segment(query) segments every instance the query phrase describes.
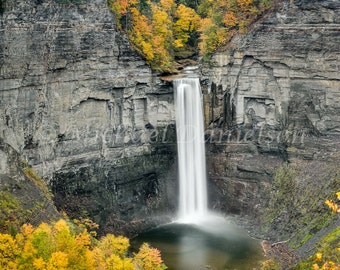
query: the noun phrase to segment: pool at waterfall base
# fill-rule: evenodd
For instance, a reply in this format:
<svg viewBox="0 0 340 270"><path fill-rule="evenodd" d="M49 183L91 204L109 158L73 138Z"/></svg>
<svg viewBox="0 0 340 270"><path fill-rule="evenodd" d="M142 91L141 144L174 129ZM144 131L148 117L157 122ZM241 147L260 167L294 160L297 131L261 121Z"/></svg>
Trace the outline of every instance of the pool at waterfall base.
<svg viewBox="0 0 340 270"><path fill-rule="evenodd" d="M208 209L208 205L204 133L204 125L202 97L199 78L195 77L174 79L176 114L176 127L179 175L179 202L178 221L160 226L147 232L142 233L131 241L132 248L136 251L142 243L146 242L161 251L162 258L169 270L199 270L203 269L218 270L252 270L258 265L262 258L262 250L259 242L253 239L226 219L212 214Z"/></svg>
<svg viewBox="0 0 340 270"><path fill-rule="evenodd" d="M131 244L134 249L138 249L141 244L145 242L149 243L153 247L158 248L161 252L163 260L169 270L199 270L203 269L218 270L247 270L256 269L263 257L261 246L258 240L253 239L244 231L234 225L229 221L220 217L210 217L195 224L183 223L175 222L163 225L141 234L137 237L131 240Z"/></svg>

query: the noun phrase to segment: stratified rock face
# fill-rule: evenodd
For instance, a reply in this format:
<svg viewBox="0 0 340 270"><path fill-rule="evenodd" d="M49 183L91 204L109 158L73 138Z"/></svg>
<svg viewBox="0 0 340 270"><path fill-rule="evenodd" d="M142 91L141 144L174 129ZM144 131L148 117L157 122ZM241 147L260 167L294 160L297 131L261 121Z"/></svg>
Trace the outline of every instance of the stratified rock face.
<svg viewBox="0 0 340 270"><path fill-rule="evenodd" d="M117 31L113 17L104 1L87 1L82 5L62 4L52 1L19 1L1 16L0 48L1 52L0 95L0 136L20 153L43 176L49 180L54 192L57 206L65 208L70 214L89 215L102 225L108 223L114 225L116 220L128 220L150 216L157 209L167 207L171 210L174 198L169 199L165 193L165 176L173 173L171 169L174 161L173 143L174 139L173 127L174 121L172 88L153 76L150 69L141 58L131 48L125 36Z"/></svg>
<svg viewBox="0 0 340 270"><path fill-rule="evenodd" d="M339 67L340 59L340 2L335 0L313 1L283 1L275 11L268 15L244 36L235 37L227 50L215 53L210 66L202 70L206 93L206 109L208 149L208 164L210 180L216 184L211 206L229 212L255 214L261 202L259 192L264 191L267 184L272 178L273 173L282 161L307 160L311 162L328 162L337 158L340 150L340 77Z"/></svg>

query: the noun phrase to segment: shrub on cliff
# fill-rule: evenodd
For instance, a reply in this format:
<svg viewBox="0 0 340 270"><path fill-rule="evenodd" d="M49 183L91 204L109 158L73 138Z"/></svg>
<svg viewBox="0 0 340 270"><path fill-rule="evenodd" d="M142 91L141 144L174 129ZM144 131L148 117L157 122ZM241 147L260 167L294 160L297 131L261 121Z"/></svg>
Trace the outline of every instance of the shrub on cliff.
<svg viewBox="0 0 340 270"><path fill-rule="evenodd" d="M287 164L278 169L268 194L270 198L264 210L264 225L269 233L275 231L280 240L290 239L289 243L292 248L299 248L315 235L319 231L332 223L335 214L328 210L324 202L330 192L336 192L339 186L340 177L338 165L330 163L327 167L322 163L317 163L301 162L294 164Z"/></svg>
<svg viewBox="0 0 340 270"><path fill-rule="evenodd" d="M337 227L325 236L318 242L317 246L317 250L314 255L313 255L306 260L301 262L296 266L295 265L294 270L302 270L306 269L321 270L340 270L340 227ZM327 199L325 202L328 207L335 213L340 214L340 206L337 204L340 200L340 191L335 194L337 198Z"/></svg>

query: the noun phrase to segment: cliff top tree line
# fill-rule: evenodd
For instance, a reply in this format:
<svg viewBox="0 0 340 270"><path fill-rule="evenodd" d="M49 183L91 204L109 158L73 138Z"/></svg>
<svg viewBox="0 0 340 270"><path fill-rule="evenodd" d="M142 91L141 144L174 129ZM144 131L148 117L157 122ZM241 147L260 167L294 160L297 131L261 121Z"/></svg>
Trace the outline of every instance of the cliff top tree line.
<svg viewBox="0 0 340 270"><path fill-rule="evenodd" d="M200 57L207 60L216 49L226 44L229 39L236 33L246 33L249 25L262 15L264 12L272 7L273 0L108 0L109 8L115 13L118 28L122 31L126 32L133 46L146 60L146 61L154 70L162 72L172 72L176 70L175 60Z"/></svg>

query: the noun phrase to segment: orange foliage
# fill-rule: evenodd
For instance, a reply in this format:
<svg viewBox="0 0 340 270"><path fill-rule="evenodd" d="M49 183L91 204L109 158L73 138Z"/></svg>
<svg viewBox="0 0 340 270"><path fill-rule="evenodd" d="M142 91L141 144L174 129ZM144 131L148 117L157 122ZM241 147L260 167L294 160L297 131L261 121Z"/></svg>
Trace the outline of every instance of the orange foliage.
<svg viewBox="0 0 340 270"><path fill-rule="evenodd" d="M224 22L226 26L231 27L233 27L237 25L237 18L234 13L227 13L224 17L223 23Z"/></svg>

